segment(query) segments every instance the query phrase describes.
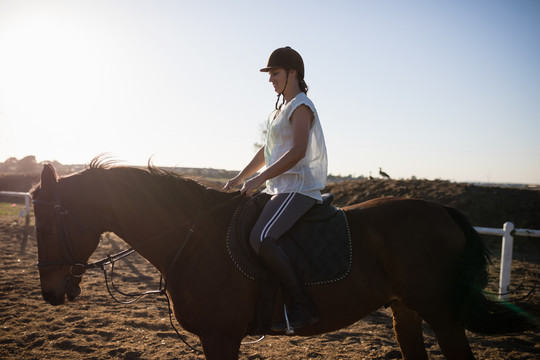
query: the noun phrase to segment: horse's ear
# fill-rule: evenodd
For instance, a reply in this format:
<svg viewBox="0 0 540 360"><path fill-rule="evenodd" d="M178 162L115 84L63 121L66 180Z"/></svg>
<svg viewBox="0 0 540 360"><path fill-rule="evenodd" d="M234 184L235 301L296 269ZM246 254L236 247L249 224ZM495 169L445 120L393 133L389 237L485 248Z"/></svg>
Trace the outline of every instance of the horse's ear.
<svg viewBox="0 0 540 360"><path fill-rule="evenodd" d="M41 190L45 193L47 197L51 198L55 194L58 177L56 172L54 168L51 164L45 164L43 169L41 173Z"/></svg>

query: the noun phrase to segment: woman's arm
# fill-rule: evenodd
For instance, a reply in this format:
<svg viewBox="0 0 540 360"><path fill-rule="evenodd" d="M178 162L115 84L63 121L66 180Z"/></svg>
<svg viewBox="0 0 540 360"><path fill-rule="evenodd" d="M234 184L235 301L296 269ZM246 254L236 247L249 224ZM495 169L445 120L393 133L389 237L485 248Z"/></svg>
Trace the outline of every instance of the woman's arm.
<svg viewBox="0 0 540 360"><path fill-rule="evenodd" d="M314 117L313 113L309 107L305 105L300 105L294 112L291 117L291 121L293 126L293 146L285 153L272 165L256 176L245 182L241 190L242 193L250 194L261 186L267 180L275 177L285 172L290 169L300 161L306 154L309 138L310 127Z"/></svg>

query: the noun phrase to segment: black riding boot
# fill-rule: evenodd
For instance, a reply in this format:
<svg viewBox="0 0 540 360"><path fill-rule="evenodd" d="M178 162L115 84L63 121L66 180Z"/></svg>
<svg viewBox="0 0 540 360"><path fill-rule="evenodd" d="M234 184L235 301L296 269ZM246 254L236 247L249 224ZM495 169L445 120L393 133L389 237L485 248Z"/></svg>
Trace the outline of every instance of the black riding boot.
<svg viewBox="0 0 540 360"><path fill-rule="evenodd" d="M274 239L270 238L266 238L261 243L259 249L259 256L281 283L290 296L292 301L292 305L288 312L289 325L293 329L297 329L318 322L319 318L315 307L311 300L305 291L302 283L295 272L288 258L277 245ZM271 330L277 332L283 332L287 330L287 326L286 321L272 325Z"/></svg>

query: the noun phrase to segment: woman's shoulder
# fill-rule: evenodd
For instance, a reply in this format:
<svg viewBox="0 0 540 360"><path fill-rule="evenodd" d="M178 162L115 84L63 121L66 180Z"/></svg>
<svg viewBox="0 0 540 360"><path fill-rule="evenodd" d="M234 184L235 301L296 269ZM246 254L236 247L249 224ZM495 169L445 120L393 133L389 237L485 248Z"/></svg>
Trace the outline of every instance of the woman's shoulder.
<svg viewBox="0 0 540 360"><path fill-rule="evenodd" d="M291 102L300 102L307 101L311 102L311 101L305 92L301 92L297 94Z"/></svg>
<svg viewBox="0 0 540 360"><path fill-rule="evenodd" d="M305 105L309 107L312 111L315 111L315 107L312 101L307 95L306 93L300 92L291 102L291 110L294 111L297 107L301 105Z"/></svg>
<svg viewBox="0 0 540 360"><path fill-rule="evenodd" d="M300 92L302 93L297 94L290 102L292 107L296 107L300 105L305 104L311 107L314 107L312 100L308 97L306 93Z"/></svg>

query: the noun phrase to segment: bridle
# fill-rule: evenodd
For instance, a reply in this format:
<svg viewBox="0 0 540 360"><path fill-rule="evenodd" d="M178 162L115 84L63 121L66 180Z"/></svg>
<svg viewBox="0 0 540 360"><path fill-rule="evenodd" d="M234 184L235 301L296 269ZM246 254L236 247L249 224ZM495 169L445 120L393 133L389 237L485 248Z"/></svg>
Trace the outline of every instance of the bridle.
<svg viewBox="0 0 540 360"><path fill-rule="evenodd" d="M74 256L73 243L70 238L67 223L68 220L76 225L81 232L88 232L93 233L102 240L101 232L92 229L78 220L67 210L64 207L59 200L53 201L34 199L32 203L52 206L54 210L56 222L59 229L59 239L65 258L61 260L51 261L38 261L37 265L39 268L46 267L68 265L70 266L70 275L74 277L82 277L87 269L94 268L100 268L108 263L109 258L92 263L83 262L75 260ZM130 254L135 251L132 249L128 249L112 256L117 260Z"/></svg>
<svg viewBox="0 0 540 360"><path fill-rule="evenodd" d="M83 276L87 269L102 269L107 277L105 266L110 265L114 267L114 263L134 253L135 249L131 248L123 250L113 255L109 255L101 260L90 263L77 261L74 259L72 243L67 226L67 219L76 225L83 232L88 232L93 233L99 236L99 240L102 240L102 232L94 230L77 219L63 206L59 200L54 201L50 201L35 199L33 203L53 206L55 213L56 222L59 228L59 240L66 259L54 261L38 261L37 266L39 268L55 266L70 265L70 274L72 277L79 278ZM187 222L193 222L190 229L172 261L169 266L167 273L170 271L192 234L195 223L200 214L199 212L195 217L151 238L146 240L145 243L150 242L180 227L185 226ZM108 287L110 294L115 301L122 303L124 302L117 300ZM155 293L160 291L151 291L148 293ZM165 287L161 291L165 291L166 285L165 279ZM107 287L109 283L106 281Z"/></svg>

